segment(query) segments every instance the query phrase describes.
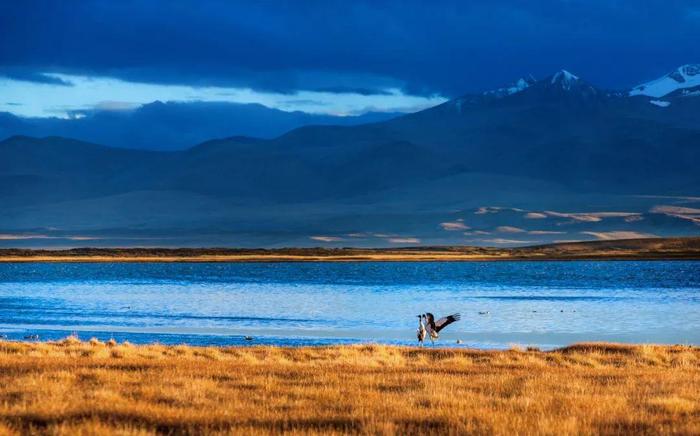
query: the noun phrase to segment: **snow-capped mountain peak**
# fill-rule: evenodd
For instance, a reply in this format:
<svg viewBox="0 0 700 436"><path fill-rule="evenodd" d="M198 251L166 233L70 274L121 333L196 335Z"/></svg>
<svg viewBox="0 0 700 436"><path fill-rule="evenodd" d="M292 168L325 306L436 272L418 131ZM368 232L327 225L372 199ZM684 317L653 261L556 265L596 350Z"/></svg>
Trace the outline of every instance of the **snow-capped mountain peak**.
<svg viewBox="0 0 700 436"><path fill-rule="evenodd" d="M688 64L680 67L674 71L660 78L640 85L633 88L629 93L630 96L640 95L659 98L681 89L700 87L700 64Z"/></svg>
<svg viewBox="0 0 700 436"><path fill-rule="evenodd" d="M560 85L563 89L568 90L572 87L572 85L580 80L579 77L571 73L566 70L562 69L553 75L551 81L551 85Z"/></svg>

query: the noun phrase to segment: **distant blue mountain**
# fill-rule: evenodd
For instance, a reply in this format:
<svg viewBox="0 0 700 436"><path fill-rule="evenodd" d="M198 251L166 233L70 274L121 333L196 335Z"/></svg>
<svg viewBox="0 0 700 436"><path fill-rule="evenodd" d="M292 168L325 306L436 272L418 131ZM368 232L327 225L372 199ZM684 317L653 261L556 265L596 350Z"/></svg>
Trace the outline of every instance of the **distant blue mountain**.
<svg viewBox="0 0 700 436"><path fill-rule="evenodd" d="M74 118L25 118L6 113L0 113L0 140L13 135L67 137L114 147L150 150L181 150L213 138L230 137L236 135L264 138L273 138L293 129L307 125L353 125L387 120L401 114L393 113L372 112L357 116L344 116L318 115L301 112L287 112L266 107L259 104L241 104L221 102L164 102L157 101L132 110L114 111L98 110L76 113Z"/></svg>
<svg viewBox="0 0 700 436"><path fill-rule="evenodd" d="M0 144L0 245L299 246L384 246L432 244L512 245L564 241L700 234L700 97L693 87L654 96L600 90L568 72L561 71L539 81L527 79L492 92L464 96L423 111L378 122L351 126L307 125L269 139L236 136L206 141L197 146L173 152L119 149L58 137L35 138L15 135ZM160 136L188 131L189 116L178 110L170 125L152 125L165 130ZM147 121L150 108L162 115L161 103L140 109L138 119ZM151 144L148 148L172 149L178 147Z"/></svg>

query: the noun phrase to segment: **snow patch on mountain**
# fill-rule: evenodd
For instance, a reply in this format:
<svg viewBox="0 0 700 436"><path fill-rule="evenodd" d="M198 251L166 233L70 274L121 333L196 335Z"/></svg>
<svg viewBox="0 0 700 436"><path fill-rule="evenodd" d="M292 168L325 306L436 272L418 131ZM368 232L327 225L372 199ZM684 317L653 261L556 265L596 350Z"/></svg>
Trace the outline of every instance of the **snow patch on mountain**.
<svg viewBox="0 0 700 436"><path fill-rule="evenodd" d="M688 64L680 67L676 70L660 78L643 84L633 88L629 93L630 96L642 95L657 98L662 97L680 89L692 88L700 86L700 64Z"/></svg>
<svg viewBox="0 0 700 436"><path fill-rule="evenodd" d="M482 94L490 96L502 97L514 94L522 91L526 89L537 81L531 75L524 78L519 79L515 82L506 87L499 88L494 90L487 91Z"/></svg>
<svg viewBox="0 0 700 436"><path fill-rule="evenodd" d="M661 107L666 107L670 106L671 103L667 101L657 100L652 100L648 103Z"/></svg>

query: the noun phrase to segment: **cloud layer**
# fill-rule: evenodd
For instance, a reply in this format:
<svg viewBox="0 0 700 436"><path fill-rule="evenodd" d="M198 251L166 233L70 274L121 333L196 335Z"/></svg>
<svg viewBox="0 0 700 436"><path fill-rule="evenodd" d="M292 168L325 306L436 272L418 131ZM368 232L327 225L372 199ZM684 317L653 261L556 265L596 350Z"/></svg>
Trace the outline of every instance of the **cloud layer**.
<svg viewBox="0 0 700 436"><path fill-rule="evenodd" d="M390 88L399 88L410 94L439 94L450 96L497 87L527 73L542 77L563 66L604 87L628 87L700 57L700 32L695 1L614 2L598 0L524 2L513 0L494 2L446 1L437 5L423 1L284 2L166 2L102 1L56 2L29 0L0 4L0 68L4 75L40 83L57 82L42 73L55 72L115 77L135 82L234 87L281 93L352 88L364 94L379 94Z"/></svg>

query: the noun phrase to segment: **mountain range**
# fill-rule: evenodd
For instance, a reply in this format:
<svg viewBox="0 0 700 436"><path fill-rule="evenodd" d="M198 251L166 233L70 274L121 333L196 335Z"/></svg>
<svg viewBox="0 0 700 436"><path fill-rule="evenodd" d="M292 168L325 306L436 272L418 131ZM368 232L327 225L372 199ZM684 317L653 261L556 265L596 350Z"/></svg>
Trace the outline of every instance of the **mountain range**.
<svg viewBox="0 0 700 436"><path fill-rule="evenodd" d="M355 116L339 116L282 111L261 105L224 102L166 102L156 101L131 109L96 109L71 112L69 118L49 117L20 117L7 112L0 112L0 138L16 135L40 137L47 136L61 136L113 147L165 151L182 150L212 138L229 136L234 132L239 135L267 138L273 138L295 128L307 125L353 125L390 119L401 114L390 112L370 112Z"/></svg>
<svg viewBox="0 0 700 436"><path fill-rule="evenodd" d="M436 244L516 245L559 241L693 235L700 233L700 70L699 65L686 65L668 75L626 91L603 91L564 69L544 79L522 78L503 88L464 96L416 113L354 125L304 125L272 138L239 136L210 140L180 151L183 142L147 148L170 151L116 148L60 137L13 136L0 143L0 246L310 246L383 246ZM183 127L173 122L173 136ZM168 124L153 127L168 130Z"/></svg>

